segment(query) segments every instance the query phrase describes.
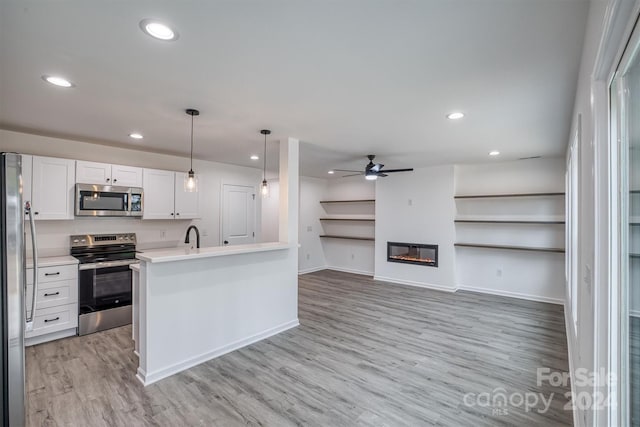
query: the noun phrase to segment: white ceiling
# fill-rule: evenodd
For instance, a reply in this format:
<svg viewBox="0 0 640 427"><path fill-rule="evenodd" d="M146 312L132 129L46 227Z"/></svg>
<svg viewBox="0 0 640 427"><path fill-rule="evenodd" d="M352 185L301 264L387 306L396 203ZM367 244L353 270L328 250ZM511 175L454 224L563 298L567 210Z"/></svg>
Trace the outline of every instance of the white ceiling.
<svg viewBox="0 0 640 427"><path fill-rule="evenodd" d="M364 167L366 154L373 153L390 168L448 163L497 161L486 154L495 148L503 153L499 160L511 160L526 156L562 156L567 142L588 4L587 0L235 0L147 0L66 0L62 1L2 0L0 7L0 126L182 155L189 153L189 118L183 110L192 106L202 112L195 122L195 157L261 168L248 155L262 153L262 127L274 130L269 142L292 136L302 139L301 169L304 174L327 177L326 169ZM161 42L143 34L138 25L143 18L156 18L171 24L181 35L176 42ZM71 89L56 88L40 80L43 74L63 74L77 85ZM449 121L444 115L457 109L467 114L463 120ZM127 138L131 131L142 131L146 138L140 142Z"/></svg>

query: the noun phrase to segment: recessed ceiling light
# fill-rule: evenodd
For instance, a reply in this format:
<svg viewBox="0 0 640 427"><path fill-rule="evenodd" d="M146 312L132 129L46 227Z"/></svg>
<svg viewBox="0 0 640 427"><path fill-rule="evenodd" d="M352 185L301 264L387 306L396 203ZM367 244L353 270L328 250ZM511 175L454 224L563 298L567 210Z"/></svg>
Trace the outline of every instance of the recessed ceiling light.
<svg viewBox="0 0 640 427"><path fill-rule="evenodd" d="M496 156L500 155L500 151L494 150L487 153L491 156Z"/></svg>
<svg viewBox="0 0 640 427"><path fill-rule="evenodd" d="M333 170L329 170L328 173L329 174L334 174L334 171Z"/></svg>
<svg viewBox="0 0 640 427"><path fill-rule="evenodd" d="M141 21L139 25L143 32L157 39L165 41L172 41L178 39L178 33L167 25L155 20L149 19L145 19Z"/></svg>
<svg viewBox="0 0 640 427"><path fill-rule="evenodd" d="M464 113L460 112L453 112L447 115L448 120L449 119L454 120L460 119L464 117Z"/></svg>
<svg viewBox="0 0 640 427"><path fill-rule="evenodd" d="M74 86L74 84L68 80L64 78L59 76L54 76L44 75L43 74L42 79L51 84L61 87L69 88Z"/></svg>
<svg viewBox="0 0 640 427"><path fill-rule="evenodd" d="M252 160L259 160L259 156L255 155L251 155L250 158Z"/></svg>
<svg viewBox="0 0 640 427"><path fill-rule="evenodd" d="M130 136L128 137L135 139L143 139L143 135L139 133L132 133L128 135Z"/></svg>

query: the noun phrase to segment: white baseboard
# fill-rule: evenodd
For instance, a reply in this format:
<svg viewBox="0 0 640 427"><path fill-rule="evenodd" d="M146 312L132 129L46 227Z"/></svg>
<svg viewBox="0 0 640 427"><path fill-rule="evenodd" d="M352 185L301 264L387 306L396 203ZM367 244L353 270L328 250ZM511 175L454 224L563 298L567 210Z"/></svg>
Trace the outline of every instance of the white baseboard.
<svg viewBox="0 0 640 427"><path fill-rule="evenodd" d="M552 298L543 296L533 295L516 292L506 291L487 288L482 288L462 285L458 285L457 290L475 292L496 295L508 297L528 300L555 304L564 305L564 299Z"/></svg>
<svg viewBox="0 0 640 427"><path fill-rule="evenodd" d="M378 276L374 276L374 280L379 281L383 281L388 283L404 285L429 289L447 292L455 292L457 289L440 285L405 280L386 277Z"/></svg>
<svg viewBox="0 0 640 427"><path fill-rule="evenodd" d="M278 334L292 328L299 326L299 321L296 317L296 319L274 327L240 340L236 341L213 350L150 373L146 372L139 367L138 368L136 377L145 387L160 380L205 362L254 343Z"/></svg>
<svg viewBox="0 0 640 427"><path fill-rule="evenodd" d="M77 328L73 328L64 330L34 337L24 339L25 346L30 346L68 337L77 336Z"/></svg>
<svg viewBox="0 0 640 427"><path fill-rule="evenodd" d="M342 272L355 274L369 276L373 276L374 273L371 271L367 271L352 269L338 267L328 266L324 269L326 269L334 271Z"/></svg>
<svg viewBox="0 0 640 427"><path fill-rule="evenodd" d="M316 267L300 270L298 271L298 275L301 275L315 272L327 269L327 267L325 266L319 266L321 267Z"/></svg>

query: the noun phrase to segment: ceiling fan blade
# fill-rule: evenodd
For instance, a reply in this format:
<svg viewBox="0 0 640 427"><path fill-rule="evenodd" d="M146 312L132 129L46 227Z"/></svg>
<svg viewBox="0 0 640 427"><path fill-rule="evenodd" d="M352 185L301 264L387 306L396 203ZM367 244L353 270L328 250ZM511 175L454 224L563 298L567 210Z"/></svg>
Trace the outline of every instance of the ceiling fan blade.
<svg viewBox="0 0 640 427"><path fill-rule="evenodd" d="M333 171L346 172L363 173L362 171L352 170L335 169L333 169Z"/></svg>
<svg viewBox="0 0 640 427"><path fill-rule="evenodd" d="M382 172L380 172L376 174L378 177L387 177L388 175Z"/></svg>
<svg viewBox="0 0 640 427"><path fill-rule="evenodd" d="M341 176L343 177L348 177L357 176L364 175L364 173L360 172L361 173L357 173L346 175Z"/></svg>
<svg viewBox="0 0 640 427"><path fill-rule="evenodd" d="M374 164L370 169L371 171L378 172L384 167L384 164Z"/></svg>
<svg viewBox="0 0 640 427"><path fill-rule="evenodd" d="M384 170L381 172L388 173L403 172L407 172L415 170L412 168L407 168L405 169L396 169Z"/></svg>

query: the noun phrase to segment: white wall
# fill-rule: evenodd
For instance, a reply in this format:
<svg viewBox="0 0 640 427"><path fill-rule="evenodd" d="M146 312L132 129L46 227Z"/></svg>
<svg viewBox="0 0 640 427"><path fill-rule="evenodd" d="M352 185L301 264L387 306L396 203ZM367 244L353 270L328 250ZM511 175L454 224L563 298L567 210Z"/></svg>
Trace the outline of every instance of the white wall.
<svg viewBox="0 0 640 427"><path fill-rule="evenodd" d="M327 191L328 183L326 179L322 179L306 177L300 177L300 191L299 242L301 246L299 250L299 259L298 266L301 273L319 270L325 268L327 264L321 241L319 237L322 231L322 227L320 219L323 215L323 210L320 201L324 198Z"/></svg>
<svg viewBox="0 0 640 427"><path fill-rule="evenodd" d="M456 252L457 287L463 289L563 304L565 291L565 259L563 253L543 253L539 252L457 247ZM456 165L456 195L564 192L564 177L565 163L563 158L549 159L536 159L475 165ZM456 242L521 246L564 248L564 225L530 224L488 224L456 223ZM564 220L564 198L556 196L544 197L488 199L456 199L457 218L475 218L540 220Z"/></svg>
<svg viewBox="0 0 640 427"><path fill-rule="evenodd" d="M192 223L198 226L201 232L202 246L220 246L220 208L222 183L231 184L258 186L261 180L261 170L199 160L194 160L194 169L199 176L200 202L202 218L194 221L182 220L144 220L129 218L82 218L66 221L37 221L39 256L67 255L69 251L69 236L73 234L127 232L137 232L139 249L175 246L183 241L186 229ZM56 138L47 137L4 130L0 130L0 151L12 151L21 153L153 168L172 170L186 170L190 164L188 158L179 157ZM258 199L256 208L257 216L257 241L260 241L261 222L260 217L261 200Z"/></svg>
<svg viewBox="0 0 640 427"><path fill-rule="evenodd" d="M455 291L455 261L454 246L455 232L453 220L455 215L454 194L454 167L450 165L417 169L413 172L393 174L376 182L376 216L375 279ZM439 267L431 267L387 262L387 241L430 244L437 244L439 252Z"/></svg>

